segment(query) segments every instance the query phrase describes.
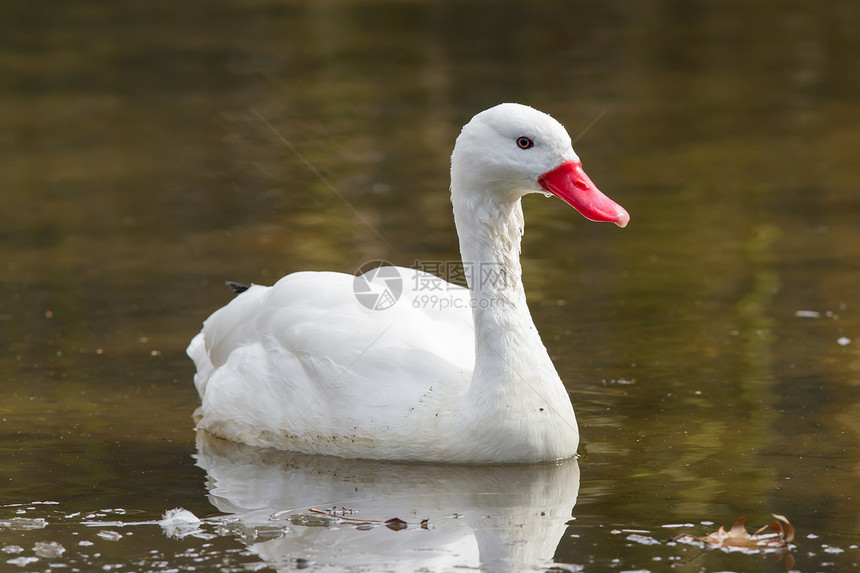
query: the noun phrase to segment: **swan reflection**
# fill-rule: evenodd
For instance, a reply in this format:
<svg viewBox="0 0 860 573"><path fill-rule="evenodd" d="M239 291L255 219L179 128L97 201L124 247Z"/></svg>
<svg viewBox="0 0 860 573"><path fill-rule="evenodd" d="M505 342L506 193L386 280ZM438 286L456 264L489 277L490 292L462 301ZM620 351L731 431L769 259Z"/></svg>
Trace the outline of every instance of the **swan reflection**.
<svg viewBox="0 0 860 573"><path fill-rule="evenodd" d="M468 466L413 464L343 459L258 448L222 440L202 432L198 434L198 465L207 471L210 502L221 511L230 514L230 526L244 535L248 547L279 571L314 562L326 569L360 569L402 571L438 571L471 566L494 571L514 571L549 565L578 497L579 469L576 460L536 465ZM372 526L337 520L310 509L350 508L349 518L372 521ZM381 523L396 517L408 523L406 529L388 528Z"/></svg>

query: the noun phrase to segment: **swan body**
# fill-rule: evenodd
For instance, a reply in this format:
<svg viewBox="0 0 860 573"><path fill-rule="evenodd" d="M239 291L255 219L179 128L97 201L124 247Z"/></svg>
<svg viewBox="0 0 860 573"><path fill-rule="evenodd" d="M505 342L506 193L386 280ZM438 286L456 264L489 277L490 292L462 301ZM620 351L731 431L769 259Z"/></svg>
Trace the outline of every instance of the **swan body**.
<svg viewBox="0 0 860 573"><path fill-rule="evenodd" d="M451 199L469 288L459 287L416 269L389 266L384 273L373 270L359 277L332 272L301 272L288 275L271 287L255 285L210 316L187 349L197 368L195 383L202 402L196 413L198 428L229 440L299 452L357 458L465 463L531 462L567 458L576 454L579 436L571 401L541 341L527 307L519 259L523 220L520 198L531 191L558 196L591 219L625 225L630 218L622 208L600 193L583 171L564 128L548 115L519 104L502 104L476 115L463 129L456 142L451 165ZM391 292L403 289L382 304L367 304L358 291Z"/></svg>

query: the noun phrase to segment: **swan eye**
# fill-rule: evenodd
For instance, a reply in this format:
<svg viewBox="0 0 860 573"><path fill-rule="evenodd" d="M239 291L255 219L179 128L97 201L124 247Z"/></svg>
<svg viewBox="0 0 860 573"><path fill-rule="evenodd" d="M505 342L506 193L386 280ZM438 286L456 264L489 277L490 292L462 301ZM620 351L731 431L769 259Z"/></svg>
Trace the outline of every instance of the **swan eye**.
<svg viewBox="0 0 860 573"><path fill-rule="evenodd" d="M529 138L524 136L520 136L516 141L519 148L524 149L528 149L534 147L534 142Z"/></svg>

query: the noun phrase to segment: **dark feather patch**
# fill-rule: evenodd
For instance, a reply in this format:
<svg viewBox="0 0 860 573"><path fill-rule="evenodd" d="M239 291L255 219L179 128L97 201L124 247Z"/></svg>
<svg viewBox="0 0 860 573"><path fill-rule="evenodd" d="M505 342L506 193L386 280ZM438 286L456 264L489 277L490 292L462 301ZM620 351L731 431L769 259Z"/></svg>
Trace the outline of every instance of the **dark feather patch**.
<svg viewBox="0 0 860 573"><path fill-rule="evenodd" d="M225 283L227 287L229 287L235 294L239 294L244 292L248 290L249 286L236 282L230 281L226 281Z"/></svg>

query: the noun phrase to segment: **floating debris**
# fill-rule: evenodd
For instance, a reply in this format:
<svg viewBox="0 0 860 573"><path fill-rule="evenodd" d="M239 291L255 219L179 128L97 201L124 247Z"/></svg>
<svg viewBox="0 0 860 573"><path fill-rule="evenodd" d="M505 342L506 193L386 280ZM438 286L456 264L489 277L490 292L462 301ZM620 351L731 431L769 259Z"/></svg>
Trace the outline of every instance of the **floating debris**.
<svg viewBox="0 0 860 573"><path fill-rule="evenodd" d="M36 542L34 546L34 552L36 556L48 559L54 559L60 557L66 550L62 545L54 541L43 542Z"/></svg>
<svg viewBox="0 0 860 573"><path fill-rule="evenodd" d="M107 530L101 530L96 535L101 538L107 540L112 541L116 541L122 538L122 534L115 531Z"/></svg>
<svg viewBox="0 0 860 573"><path fill-rule="evenodd" d="M384 524L386 527L394 531L399 531L408 528L408 523L398 518L392 518L385 521Z"/></svg>
<svg viewBox="0 0 860 573"><path fill-rule="evenodd" d="M336 505L332 507L325 510L328 514L334 515L338 515L343 516L356 514L357 510L343 506L342 505L339 509Z"/></svg>
<svg viewBox="0 0 860 573"><path fill-rule="evenodd" d="M601 382L604 385L632 385L636 383L636 379L624 379L618 378L620 379L602 379Z"/></svg>
<svg viewBox="0 0 860 573"><path fill-rule="evenodd" d="M182 508L175 508L166 512L159 523L165 535L174 538L181 538L196 532L200 531L201 520L191 512Z"/></svg>
<svg viewBox="0 0 860 573"><path fill-rule="evenodd" d="M17 558L7 560L6 562L7 564L16 565L20 567L25 567L30 564L39 561L38 557L21 556Z"/></svg>
<svg viewBox="0 0 860 573"><path fill-rule="evenodd" d="M798 310L794 313L796 317L809 318L819 318L821 313L817 311L807 310Z"/></svg>
<svg viewBox="0 0 860 573"><path fill-rule="evenodd" d="M15 517L4 521L0 520L0 526L4 526L10 529L17 530L27 530L44 529L49 523L43 518L33 518Z"/></svg>
<svg viewBox="0 0 860 573"><path fill-rule="evenodd" d="M324 525L329 526L338 521L340 521L352 524L361 529L365 529L377 525L383 525L394 531L399 531L408 528L409 524L405 521L396 517L387 520L367 519L346 516L345 513L356 513L356 511L343 507L341 509L333 508L329 510L322 510L311 507L308 511L315 514L329 518ZM312 516L296 516L290 521L295 525L318 525L320 524L306 522ZM427 529L428 520L422 520L421 525L422 529ZM296 517L302 518L302 522L296 522Z"/></svg>
<svg viewBox="0 0 860 573"><path fill-rule="evenodd" d="M849 338L844 336L837 339L837 343L842 346L845 346L851 343L853 341Z"/></svg>
<svg viewBox="0 0 860 573"><path fill-rule="evenodd" d="M627 536L626 540L644 545L659 545L660 543L658 540L650 536L643 535L634 533Z"/></svg>
<svg viewBox="0 0 860 573"><path fill-rule="evenodd" d="M382 523L382 520L372 520L349 517L345 514L349 513L353 515L357 511L343 507L339 511L335 506L329 510L321 510L313 507L308 510L313 513L326 516L340 520L362 524Z"/></svg>
<svg viewBox="0 0 860 573"><path fill-rule="evenodd" d="M0 548L0 552L1 551L8 554L15 554L23 552L24 548L20 546L16 545L7 545Z"/></svg>
<svg viewBox="0 0 860 573"><path fill-rule="evenodd" d="M316 515L298 514L290 517L289 521L291 525L310 527L331 527L338 523L337 518L328 517L327 515ZM359 524L367 524L360 521Z"/></svg>
<svg viewBox="0 0 860 573"><path fill-rule="evenodd" d="M673 541L712 548L717 548L727 551L743 551L751 553L779 551L787 551L794 537L794 528L784 516L772 514L776 521L759 529L751 534L746 531L743 517L738 519L728 532L722 526L715 532L703 537L698 537L688 534L682 534L675 537ZM761 533L768 529L773 530L773 533Z"/></svg>

